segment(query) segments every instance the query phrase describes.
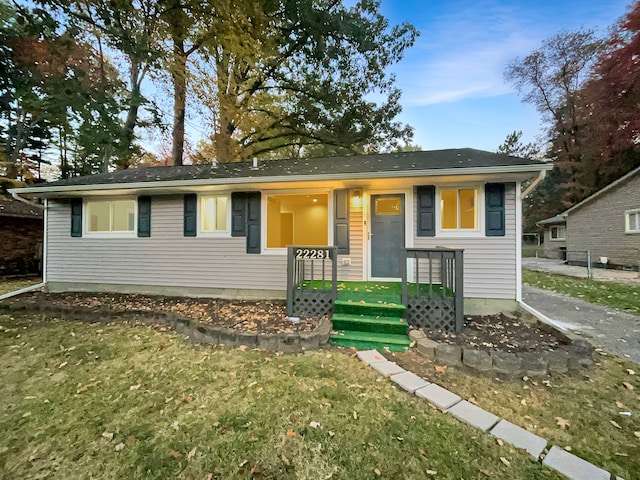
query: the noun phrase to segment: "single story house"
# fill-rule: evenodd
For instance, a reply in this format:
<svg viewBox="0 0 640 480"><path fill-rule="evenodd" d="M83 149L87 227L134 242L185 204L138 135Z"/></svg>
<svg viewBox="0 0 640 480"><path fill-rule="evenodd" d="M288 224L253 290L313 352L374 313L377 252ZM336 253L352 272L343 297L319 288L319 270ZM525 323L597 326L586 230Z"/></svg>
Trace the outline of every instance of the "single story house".
<svg viewBox="0 0 640 480"><path fill-rule="evenodd" d="M640 268L640 167L630 172L555 217L537 223L545 226L545 256L564 259L571 263L582 264L586 263L586 252L589 252L594 265L602 267L627 268L636 269ZM560 253L554 255L555 246L565 248L567 257Z"/></svg>
<svg viewBox="0 0 640 480"><path fill-rule="evenodd" d="M19 195L45 198L45 280L50 291L103 291L238 298L285 298L287 283L287 245L338 246L338 276L340 280L399 280L403 248L455 247L464 249L464 281L465 311L469 313L495 312L514 308L521 297L521 216L522 182L539 179L553 166L548 163L472 149L444 150L307 159L296 159L220 164L138 168L51 182L40 186L13 190Z"/></svg>
<svg viewBox="0 0 640 480"><path fill-rule="evenodd" d="M40 273L40 264L42 256L43 228L43 207L25 203L0 193L0 246L0 276L8 276Z"/></svg>
<svg viewBox="0 0 640 480"><path fill-rule="evenodd" d="M537 222L536 225L544 227L544 230L542 246L542 256L548 258L566 260L566 217L560 214L553 217Z"/></svg>

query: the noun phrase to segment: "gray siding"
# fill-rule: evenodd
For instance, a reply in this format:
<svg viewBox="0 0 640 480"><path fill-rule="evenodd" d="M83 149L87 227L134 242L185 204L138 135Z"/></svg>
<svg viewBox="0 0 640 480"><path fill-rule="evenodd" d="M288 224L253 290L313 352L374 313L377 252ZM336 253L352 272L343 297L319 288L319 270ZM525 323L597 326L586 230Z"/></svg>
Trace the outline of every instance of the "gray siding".
<svg viewBox="0 0 640 480"><path fill-rule="evenodd" d="M516 257L516 193L514 184L507 184L505 193L506 199L506 229L504 237L486 237L482 236L473 238L435 237L420 237L416 236L417 228L414 214L414 247L419 248L425 248L443 246L464 249L464 297L470 298L515 299L517 294L516 282L517 278L516 273L518 267ZM414 211L416 197L414 193Z"/></svg>
<svg viewBox="0 0 640 480"><path fill-rule="evenodd" d="M543 255L545 258L556 259L562 259L564 255L560 253L560 248L566 248L566 240L555 240L551 239L551 226L547 226L544 231Z"/></svg>
<svg viewBox="0 0 640 480"><path fill-rule="evenodd" d="M363 232L364 225L363 222L363 210L362 205L354 208L352 199L353 191L351 191L350 204L349 233L350 253L347 255L340 255L338 259L338 265L339 279L344 280L348 280L359 281L363 279L363 263L364 255ZM343 265L342 260L349 257L352 265Z"/></svg>
<svg viewBox="0 0 640 480"><path fill-rule="evenodd" d="M571 252L580 252L590 250L593 262L598 262L601 256L608 257L609 263L621 266L637 267L640 260L640 234L625 234L625 211L640 208L640 174L634 176L624 183L610 190L599 197L570 213L567 218L567 249Z"/></svg>

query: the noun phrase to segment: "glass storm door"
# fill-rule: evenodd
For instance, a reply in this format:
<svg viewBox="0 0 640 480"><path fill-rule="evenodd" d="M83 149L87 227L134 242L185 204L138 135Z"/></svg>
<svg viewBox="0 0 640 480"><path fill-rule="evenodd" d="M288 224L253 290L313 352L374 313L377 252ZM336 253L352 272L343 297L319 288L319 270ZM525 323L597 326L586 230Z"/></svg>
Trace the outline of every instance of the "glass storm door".
<svg viewBox="0 0 640 480"><path fill-rule="evenodd" d="M404 194L371 195L371 223L370 227L371 237L371 277L378 278L401 278L401 263L405 246L405 231Z"/></svg>

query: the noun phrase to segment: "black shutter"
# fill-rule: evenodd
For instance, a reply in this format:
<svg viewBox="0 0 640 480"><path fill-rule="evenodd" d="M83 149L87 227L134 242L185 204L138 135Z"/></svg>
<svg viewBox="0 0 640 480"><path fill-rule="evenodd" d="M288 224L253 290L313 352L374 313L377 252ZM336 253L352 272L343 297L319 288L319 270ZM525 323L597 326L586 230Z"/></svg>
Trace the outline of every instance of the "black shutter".
<svg viewBox="0 0 640 480"><path fill-rule="evenodd" d="M431 185L417 186L417 236L435 236L435 186Z"/></svg>
<svg viewBox="0 0 640 480"><path fill-rule="evenodd" d="M197 194L184 194L184 237L195 237L197 234Z"/></svg>
<svg viewBox="0 0 640 480"><path fill-rule="evenodd" d="M246 236L247 212L247 193L243 192L233 192L231 195L232 222L231 237L242 237Z"/></svg>
<svg viewBox="0 0 640 480"><path fill-rule="evenodd" d="M261 250L261 196L260 192L248 192L246 195L247 202L246 229L246 253L259 254Z"/></svg>
<svg viewBox="0 0 640 480"><path fill-rule="evenodd" d="M349 190L346 189L342 190L334 190L334 246L338 247L338 254L349 254L350 251L349 246Z"/></svg>
<svg viewBox="0 0 640 480"><path fill-rule="evenodd" d="M138 199L138 228L137 237L150 237L151 221L151 197L147 196L139 196Z"/></svg>
<svg viewBox="0 0 640 480"><path fill-rule="evenodd" d="M82 207L83 205L82 198L73 198L70 203L71 207L71 237L82 237Z"/></svg>
<svg viewBox="0 0 640 480"><path fill-rule="evenodd" d="M505 236L505 184L485 184L485 191L486 231L486 236Z"/></svg>

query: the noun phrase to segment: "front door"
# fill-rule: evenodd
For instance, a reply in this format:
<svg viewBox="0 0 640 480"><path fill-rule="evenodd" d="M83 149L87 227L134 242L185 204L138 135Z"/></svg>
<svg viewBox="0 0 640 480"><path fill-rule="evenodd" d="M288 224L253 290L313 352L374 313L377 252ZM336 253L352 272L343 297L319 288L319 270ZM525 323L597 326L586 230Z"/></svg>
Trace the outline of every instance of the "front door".
<svg viewBox="0 0 640 480"><path fill-rule="evenodd" d="M404 194L383 194L371 196L371 222L370 226L371 240L371 278L401 278L401 271L403 252L405 245L405 220L404 207L405 199Z"/></svg>

